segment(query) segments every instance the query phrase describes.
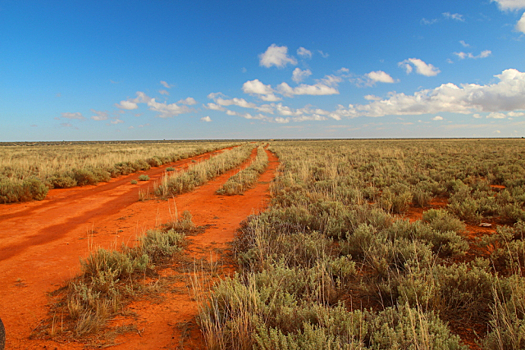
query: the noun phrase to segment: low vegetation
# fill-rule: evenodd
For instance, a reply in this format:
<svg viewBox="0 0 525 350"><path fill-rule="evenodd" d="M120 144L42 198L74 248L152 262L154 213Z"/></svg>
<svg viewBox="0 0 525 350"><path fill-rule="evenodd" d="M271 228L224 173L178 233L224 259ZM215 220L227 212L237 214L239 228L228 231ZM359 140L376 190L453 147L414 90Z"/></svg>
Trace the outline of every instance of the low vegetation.
<svg viewBox="0 0 525 350"><path fill-rule="evenodd" d="M164 230L151 230L139 238L139 242L134 248L123 245L119 251L112 251L100 248L94 251L85 259L81 260L82 274L69 282L65 287L58 291L58 301L52 308L50 313L54 316L46 322L40 333L46 335L56 336L61 335L76 337L94 333L103 328L108 320L117 314L130 301L138 295L155 291L155 283L148 283L151 279L155 280L155 267L168 261L184 248L185 234L196 229L192 221L192 215L185 211L180 219L166 225ZM60 318L60 327L56 324Z"/></svg>
<svg viewBox="0 0 525 350"><path fill-rule="evenodd" d="M262 145L257 148L257 156L251 165L229 178L229 179L217 192L218 194L225 195L236 195L244 193L245 191L253 186L259 177L266 169L268 165L268 156Z"/></svg>
<svg viewBox="0 0 525 350"><path fill-rule="evenodd" d="M8 203L44 199L49 189L89 185L108 181L112 178L151 168L204 153L233 145L233 143L215 142L111 142L64 143L5 144L0 146L2 153L0 160L0 203Z"/></svg>
<svg viewBox="0 0 525 350"><path fill-rule="evenodd" d="M239 268L237 274L216 284L201 306L199 321L209 349L466 349L470 347L488 349L525 349L525 279L522 272L525 265L525 223L524 212L525 147L522 140L416 140L410 141L348 141L272 142L270 148L281 160L278 176L272 186L272 204L269 210L246 220L234 243L234 252ZM497 228L494 235L484 235L476 230L480 222Z"/></svg>
<svg viewBox="0 0 525 350"><path fill-rule="evenodd" d="M202 162L194 164L184 171L173 173L168 173L162 178L161 182L155 185L155 195L166 198L170 196L189 192L217 176L242 164L250 155L254 147L252 144L247 143L242 146L231 149Z"/></svg>

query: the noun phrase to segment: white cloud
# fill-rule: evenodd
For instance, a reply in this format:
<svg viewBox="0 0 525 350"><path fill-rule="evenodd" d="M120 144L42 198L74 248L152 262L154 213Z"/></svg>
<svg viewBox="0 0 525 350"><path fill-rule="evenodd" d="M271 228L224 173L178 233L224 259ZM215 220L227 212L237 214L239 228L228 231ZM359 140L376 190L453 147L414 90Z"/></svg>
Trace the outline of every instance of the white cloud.
<svg viewBox="0 0 525 350"><path fill-rule="evenodd" d="M328 95L339 94L339 91L335 87L326 85L326 84L320 82L314 85L310 85L302 84L294 88L290 87L287 83L283 82L277 86L277 90L282 94L286 96L290 97L294 95Z"/></svg>
<svg viewBox="0 0 525 350"><path fill-rule="evenodd" d="M213 103L209 103L205 105L205 108L213 110L224 111L225 111L225 108L217 104Z"/></svg>
<svg viewBox="0 0 525 350"><path fill-rule="evenodd" d="M364 97L366 100L375 101L381 100L381 97L380 97L373 95L365 95Z"/></svg>
<svg viewBox="0 0 525 350"><path fill-rule="evenodd" d="M510 117L520 117L525 116L525 113L521 112L519 112L512 111L507 113L507 115Z"/></svg>
<svg viewBox="0 0 525 350"><path fill-rule="evenodd" d="M67 113L62 113L61 116L62 118L76 120L85 120L86 118L79 112L74 113L70 113L66 112Z"/></svg>
<svg viewBox="0 0 525 350"><path fill-rule="evenodd" d="M170 85L165 81L160 81L160 84L164 86L164 87L169 89L170 87L171 89L172 85Z"/></svg>
<svg viewBox="0 0 525 350"><path fill-rule="evenodd" d="M440 121L444 120L444 118L440 116L435 116L435 117L431 119L434 121Z"/></svg>
<svg viewBox="0 0 525 350"><path fill-rule="evenodd" d="M465 20L463 16L463 15L456 13L452 14L448 12L442 13L442 15L447 19L452 19L458 21L464 22Z"/></svg>
<svg viewBox="0 0 525 350"><path fill-rule="evenodd" d="M110 121L110 123L115 125L116 124L124 123L124 121L120 119L116 118L116 119Z"/></svg>
<svg viewBox="0 0 525 350"><path fill-rule="evenodd" d="M438 19L427 20L426 18L422 18L420 22L422 24L426 25L430 25L435 23L438 22Z"/></svg>
<svg viewBox="0 0 525 350"><path fill-rule="evenodd" d="M366 105L350 105L346 108L342 106L338 106L337 110L331 113L341 117L356 117L360 116L377 117L388 115L409 115L432 114L446 112L468 114L478 112L495 112L525 110L525 74L515 69L507 69L495 77L499 79L498 83L485 85L471 84L464 84L460 86L450 83L444 84L434 89L421 90L411 95L406 95L402 93L391 93L387 99L372 102Z"/></svg>
<svg viewBox="0 0 525 350"><path fill-rule="evenodd" d="M200 120L204 122L212 122L212 119L208 116L201 118Z"/></svg>
<svg viewBox="0 0 525 350"><path fill-rule="evenodd" d="M470 47L470 45L464 41L462 40L460 40L459 43L464 47Z"/></svg>
<svg viewBox="0 0 525 350"><path fill-rule="evenodd" d="M468 58L473 59L484 58L488 57L492 54L491 50L485 50L480 53L480 54L476 56L471 53L459 52L454 52L453 54L457 56L458 56L459 59L463 59Z"/></svg>
<svg viewBox="0 0 525 350"><path fill-rule="evenodd" d="M214 101L218 104L222 106L229 106L233 105L245 108L254 108L257 106L253 103L248 102L242 98L224 99L220 97Z"/></svg>
<svg viewBox="0 0 525 350"><path fill-rule="evenodd" d="M390 75L383 71L373 71L364 75L369 78L372 82L372 84L376 82L389 83L394 83L394 80Z"/></svg>
<svg viewBox="0 0 525 350"><path fill-rule="evenodd" d="M267 101L278 101L282 99L274 95L275 92L270 85L266 85L257 79L254 80L245 82L243 85L242 89L244 93L258 95L262 100Z"/></svg>
<svg viewBox="0 0 525 350"><path fill-rule="evenodd" d="M134 129L136 127L132 126L129 126L128 129Z"/></svg>
<svg viewBox="0 0 525 350"><path fill-rule="evenodd" d="M497 2L500 9L501 10L517 10L525 8L525 0L491 0L491 2Z"/></svg>
<svg viewBox="0 0 525 350"><path fill-rule="evenodd" d="M159 90L159 92L160 94L169 96L169 92L166 90Z"/></svg>
<svg viewBox="0 0 525 350"><path fill-rule="evenodd" d="M184 113L188 113L192 111L189 107L185 106L180 106L174 103L172 104L162 103L156 102L153 97L147 104L150 110L160 113L159 116L161 118L166 118L175 116Z"/></svg>
<svg viewBox="0 0 525 350"><path fill-rule="evenodd" d="M121 109L131 110L135 109L139 108L138 107L137 103L125 100L123 101L121 101L120 104L115 104L115 106Z"/></svg>
<svg viewBox="0 0 525 350"><path fill-rule="evenodd" d="M180 100L176 103L188 105L193 105L197 104L197 102L194 98L190 97L187 98L182 100Z"/></svg>
<svg viewBox="0 0 525 350"><path fill-rule="evenodd" d="M515 29L520 32L525 33L525 12L517 23Z"/></svg>
<svg viewBox="0 0 525 350"><path fill-rule="evenodd" d="M412 64L416 69L416 73L426 76L434 76L441 72L436 66L435 68L432 64L428 64L421 60L416 58L410 58L398 63L398 67L399 66L405 69L407 74L412 72Z"/></svg>
<svg viewBox="0 0 525 350"><path fill-rule="evenodd" d="M107 120L109 116L108 112L98 111L91 109L92 112L97 115L91 117L91 119L99 121L103 120Z"/></svg>
<svg viewBox="0 0 525 350"><path fill-rule="evenodd" d="M476 113L474 115L473 113L473 118L478 119L482 118L482 116L480 114Z"/></svg>
<svg viewBox="0 0 525 350"><path fill-rule="evenodd" d="M287 118L278 117L274 119L276 123L284 124L289 122L289 119Z"/></svg>
<svg viewBox="0 0 525 350"><path fill-rule="evenodd" d="M295 68L293 72L292 80L297 83L299 83L312 74L312 73L309 69L303 70L302 70L299 68Z"/></svg>
<svg viewBox="0 0 525 350"><path fill-rule="evenodd" d="M322 52L324 51L319 50L318 49L318 53L324 58L330 57L329 56L329 54L327 53Z"/></svg>
<svg viewBox="0 0 525 350"><path fill-rule="evenodd" d="M497 112L493 112L486 116L486 118L499 119L505 119L507 116L505 114Z"/></svg>
<svg viewBox="0 0 525 350"><path fill-rule="evenodd" d="M173 104L161 103L157 102L154 98L151 98L142 92L138 91L136 98L123 101L116 105L118 108L131 110L138 108L138 103L144 103L148 106L151 111L158 112L160 118L172 117L184 113L188 113L193 110L186 106L180 106L174 103Z"/></svg>
<svg viewBox="0 0 525 350"><path fill-rule="evenodd" d="M268 68L273 65L277 67L282 68L289 64L296 65L297 61L294 57L290 57L287 53L288 49L286 46L277 46L273 43L264 53L259 55L260 65Z"/></svg>
<svg viewBox="0 0 525 350"><path fill-rule="evenodd" d="M310 58L312 57L312 53L311 51L304 48L305 47L300 47L297 51L297 53L298 55L306 58Z"/></svg>

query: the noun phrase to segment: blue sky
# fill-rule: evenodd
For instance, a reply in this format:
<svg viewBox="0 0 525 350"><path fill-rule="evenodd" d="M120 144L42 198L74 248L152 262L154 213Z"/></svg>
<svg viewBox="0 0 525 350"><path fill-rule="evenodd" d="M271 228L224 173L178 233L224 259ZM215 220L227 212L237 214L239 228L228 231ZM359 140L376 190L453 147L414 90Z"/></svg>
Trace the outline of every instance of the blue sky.
<svg viewBox="0 0 525 350"><path fill-rule="evenodd" d="M178 1L0 1L0 141L180 139L283 138L468 137L525 137L525 0L399 1Z"/></svg>

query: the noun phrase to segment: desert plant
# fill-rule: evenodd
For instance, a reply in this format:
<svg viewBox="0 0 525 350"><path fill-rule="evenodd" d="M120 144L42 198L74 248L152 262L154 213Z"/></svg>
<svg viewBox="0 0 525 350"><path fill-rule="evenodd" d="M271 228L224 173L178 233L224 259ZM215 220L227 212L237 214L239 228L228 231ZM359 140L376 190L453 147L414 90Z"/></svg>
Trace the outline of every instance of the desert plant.
<svg viewBox="0 0 525 350"><path fill-rule="evenodd" d="M140 181L147 181L151 178L147 175L143 174L139 176L138 179Z"/></svg>

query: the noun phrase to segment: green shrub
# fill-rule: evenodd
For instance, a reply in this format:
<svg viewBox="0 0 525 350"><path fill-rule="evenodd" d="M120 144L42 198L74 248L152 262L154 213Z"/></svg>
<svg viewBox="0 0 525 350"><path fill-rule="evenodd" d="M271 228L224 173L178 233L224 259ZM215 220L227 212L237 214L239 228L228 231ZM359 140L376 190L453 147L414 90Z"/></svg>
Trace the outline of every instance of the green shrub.
<svg viewBox="0 0 525 350"><path fill-rule="evenodd" d="M139 182L136 180L131 180L131 184L136 184Z"/></svg>
<svg viewBox="0 0 525 350"><path fill-rule="evenodd" d="M139 176L138 179L140 181L147 181L151 178L147 175L143 174Z"/></svg>

